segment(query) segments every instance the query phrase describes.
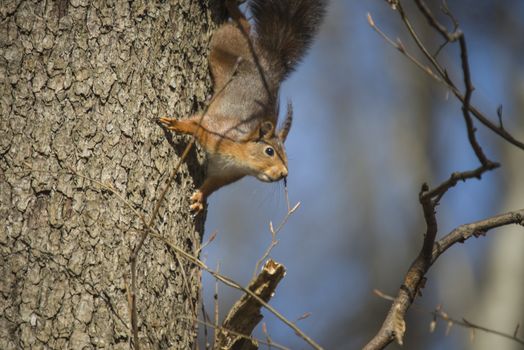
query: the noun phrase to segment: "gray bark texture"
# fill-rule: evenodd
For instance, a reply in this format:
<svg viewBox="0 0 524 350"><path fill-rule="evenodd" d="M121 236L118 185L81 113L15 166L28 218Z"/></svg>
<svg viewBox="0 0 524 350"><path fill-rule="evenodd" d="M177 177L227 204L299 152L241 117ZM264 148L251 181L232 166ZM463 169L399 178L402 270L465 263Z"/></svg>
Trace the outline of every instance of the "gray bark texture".
<svg viewBox="0 0 524 350"><path fill-rule="evenodd" d="M216 24L208 1L183 0L154 2L144 1L91 1L87 0L53 1L2 1L0 7L0 221L0 349L129 349L132 338L129 302L130 270L129 257L144 228L137 212L148 220L188 138L166 134L155 121L160 116L186 116L202 108L211 88L207 62L208 42ZM194 320L201 282L199 270L178 256L159 239L148 237L138 255L136 297L140 343L146 349L172 348L189 350L195 342L196 328ZM203 218L195 221L189 214L189 196L203 176L202 153L194 150L183 164L164 201L153 226L162 235L189 253L196 254L203 232ZM114 188L121 198L103 186Z"/></svg>

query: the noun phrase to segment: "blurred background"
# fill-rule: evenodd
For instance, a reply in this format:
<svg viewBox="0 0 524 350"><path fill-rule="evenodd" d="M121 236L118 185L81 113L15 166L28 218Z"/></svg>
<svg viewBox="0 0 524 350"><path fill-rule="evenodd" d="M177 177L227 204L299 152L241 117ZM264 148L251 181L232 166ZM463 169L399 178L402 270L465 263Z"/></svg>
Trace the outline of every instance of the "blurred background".
<svg viewBox="0 0 524 350"><path fill-rule="evenodd" d="M300 328L327 349L359 349L377 332L391 303L374 295L373 288L395 295L410 264L420 249L425 227L417 195L423 182L434 186L448 177L451 172L476 168L478 163L468 143L460 105L455 98L376 34L367 23L366 14L370 12L378 26L394 39L399 37L407 48L421 59L399 18L384 1L353 1L331 0L325 21L312 49L298 69L283 86L281 103L290 98L294 102L295 121L287 143L290 173L288 183L290 204L302 203L278 236L279 243L270 256L287 267L287 273L270 303L292 321L307 313L312 315L297 322ZM409 311L404 349L518 349L516 342L477 331L472 339L470 330L454 326L446 336L446 322L440 321L432 334L429 329L432 317L428 312L439 305L451 316L512 334L517 324L524 325L524 227L505 227L491 232L485 237L454 246L440 258L430 271L423 295ZM524 140L524 2L520 0L463 1L448 4L466 35L474 86L473 103L495 122L497 106L503 105L504 125L518 140ZM256 263L271 242L269 221L276 226L285 216L287 209L283 184L265 184L250 178L224 188L210 198L205 241L216 231L217 238L203 250L202 257L211 268L220 265L220 271L245 285L252 277ZM447 193L437 210L440 237L459 225L524 207L524 152L508 144L477 122L479 141L490 159L501 162L502 167L485 175L482 179L459 184ZM265 312L264 321L273 340L294 349L308 349L308 345L271 314ZM442 42L440 36L429 28L416 10L406 5L406 9L422 38L434 52ZM455 81L462 84L458 45L449 45L438 56ZM219 285L220 315L222 319L241 293L225 286ZM209 314L213 313L214 278L204 273L204 302ZM260 326L255 335L264 339Z"/></svg>

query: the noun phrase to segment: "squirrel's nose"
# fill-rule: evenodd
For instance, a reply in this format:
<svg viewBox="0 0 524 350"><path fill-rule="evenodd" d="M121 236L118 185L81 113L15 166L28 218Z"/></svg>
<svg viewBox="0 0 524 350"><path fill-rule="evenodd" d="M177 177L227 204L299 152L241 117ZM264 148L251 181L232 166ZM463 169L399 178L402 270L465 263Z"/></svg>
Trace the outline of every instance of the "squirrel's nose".
<svg viewBox="0 0 524 350"><path fill-rule="evenodd" d="M288 170L287 169L283 169L280 174L280 177L283 178L287 177L288 173Z"/></svg>

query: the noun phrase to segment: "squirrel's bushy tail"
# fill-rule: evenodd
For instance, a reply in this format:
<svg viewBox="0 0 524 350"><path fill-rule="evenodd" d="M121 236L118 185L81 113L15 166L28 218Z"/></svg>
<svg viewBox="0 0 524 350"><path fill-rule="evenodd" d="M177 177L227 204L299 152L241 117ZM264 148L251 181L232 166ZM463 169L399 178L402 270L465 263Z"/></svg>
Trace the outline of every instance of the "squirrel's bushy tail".
<svg viewBox="0 0 524 350"><path fill-rule="evenodd" d="M276 74L275 78L279 81L284 80L294 69L310 45L324 15L327 0L250 0L250 8L253 15L256 35L256 46L269 64L269 75Z"/></svg>

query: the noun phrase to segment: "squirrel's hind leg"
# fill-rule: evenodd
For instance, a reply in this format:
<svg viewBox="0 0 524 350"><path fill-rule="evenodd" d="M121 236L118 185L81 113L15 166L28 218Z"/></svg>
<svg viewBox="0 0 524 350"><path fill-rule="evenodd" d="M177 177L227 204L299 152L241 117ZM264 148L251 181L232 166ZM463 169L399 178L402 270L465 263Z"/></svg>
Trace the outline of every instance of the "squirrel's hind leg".
<svg viewBox="0 0 524 350"><path fill-rule="evenodd" d="M237 0L226 0L226 5L229 14L233 21L223 24L213 35L210 46L209 65L213 77L215 93L223 88L224 84L232 78L238 65L242 60L253 61L253 56L252 49L249 42L250 34L250 24L238 7Z"/></svg>
<svg viewBox="0 0 524 350"><path fill-rule="evenodd" d="M244 174L240 175L234 174L235 175L223 176L209 176L204 182L200 188L194 192L190 199L191 199L192 203L190 206L190 210L196 214L203 210L207 197L212 193L222 187L238 180L245 176Z"/></svg>

